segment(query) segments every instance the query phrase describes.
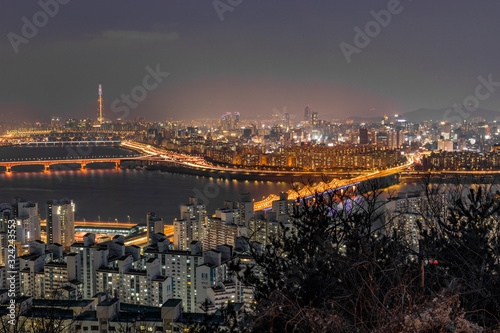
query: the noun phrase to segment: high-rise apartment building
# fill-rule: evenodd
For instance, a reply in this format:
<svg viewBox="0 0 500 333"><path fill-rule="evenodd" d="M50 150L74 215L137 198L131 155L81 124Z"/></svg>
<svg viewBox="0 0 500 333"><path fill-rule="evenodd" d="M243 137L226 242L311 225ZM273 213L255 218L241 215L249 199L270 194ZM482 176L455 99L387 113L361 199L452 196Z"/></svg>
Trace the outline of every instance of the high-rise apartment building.
<svg viewBox="0 0 500 333"><path fill-rule="evenodd" d="M81 275L81 268L80 257L75 253L68 253L61 261L46 263L43 270L44 280L43 285L37 287L36 289L42 289L43 298L66 299L82 299L82 294L83 284L79 279Z"/></svg>
<svg viewBox="0 0 500 333"><path fill-rule="evenodd" d="M196 241L202 241L204 233L204 229L206 224L206 209L205 205L199 204L198 199L194 197L189 197L189 203L180 205L180 220L174 220L174 246L175 250L182 250L186 251L189 250L191 242Z"/></svg>
<svg viewBox="0 0 500 333"><path fill-rule="evenodd" d="M196 219L201 222L204 223L206 218L206 205L200 203L196 197L190 197L188 203L186 204L181 204L180 207L180 216L182 220L186 215L186 213L189 214L189 219Z"/></svg>
<svg viewBox="0 0 500 333"><path fill-rule="evenodd" d="M189 245L194 241L202 241L203 237L204 229L204 225L202 225L198 219L190 219L186 213L184 218L180 220L174 220L174 246L175 250L181 250L185 251L189 249Z"/></svg>
<svg viewBox="0 0 500 333"><path fill-rule="evenodd" d="M405 143L405 133L399 130L396 130L396 131L388 133L387 136L388 145L389 147L394 149L401 148Z"/></svg>
<svg viewBox="0 0 500 333"><path fill-rule="evenodd" d="M98 282L96 272L99 269L107 268L108 269L115 269L119 267L121 258L128 257L133 259L132 265L133 269L143 269L144 262L141 259L140 248L134 245L128 246L124 246L124 236L116 236L110 241L99 243L95 243L95 234L88 233L83 238L83 242L74 243L71 247L71 252L79 254L82 263L81 276L80 281L83 281L83 289L82 293L85 298L91 298L98 292ZM163 239L168 240L164 235L158 234ZM152 239L155 240L160 237L153 236Z"/></svg>
<svg viewBox="0 0 500 333"><path fill-rule="evenodd" d="M147 237L149 242L151 242L151 239L155 234L160 233L164 233L164 222L162 218L157 217L155 213L153 212L149 212L146 217L147 227Z"/></svg>
<svg viewBox="0 0 500 333"><path fill-rule="evenodd" d="M116 268L101 267L96 271L97 291L100 293L107 293L117 298L124 303L154 306L160 306L165 302L172 297L173 286L171 277L161 276L160 260L156 258L151 258L146 261L146 270L133 269L132 265L134 261L133 256L127 255L118 259L118 264Z"/></svg>
<svg viewBox="0 0 500 333"><path fill-rule="evenodd" d="M234 238L241 236L247 236L247 227L241 223L241 218L240 209L236 208L234 203L226 200L225 207L221 209L217 209L215 216L209 217L208 216L203 238L203 250L206 251L214 249L218 246L226 244L229 245L234 245Z"/></svg>
<svg viewBox="0 0 500 333"><path fill-rule="evenodd" d="M39 210L38 203L34 203L26 200L22 198L15 198L12 203L13 209L15 213L20 230L17 234L19 240L22 244L26 244L32 241L39 240L41 239L40 222Z"/></svg>
<svg viewBox="0 0 500 333"><path fill-rule="evenodd" d="M250 193L244 193L240 195L240 200L238 203L239 208L240 212L240 224L248 227L248 224L251 218L255 215L254 206L254 202L252 202L251 198Z"/></svg>
<svg viewBox="0 0 500 333"><path fill-rule="evenodd" d="M190 251L185 251L169 250L168 248L157 246L150 246L144 250L144 255L148 258L159 258L161 265L161 274L164 276L170 276L173 280L173 298L182 299L185 311L198 312L198 301L196 288L197 282L197 267L203 263L202 246L201 242L193 242L190 246Z"/></svg>
<svg viewBox="0 0 500 333"><path fill-rule="evenodd" d="M446 216L446 200L444 194L435 195L429 198L423 193L405 193L389 199L385 205L386 210L385 215L385 228L388 235L392 234L393 230L396 230L404 236L409 246L418 252L418 242L420 238L420 228L427 228L430 224L437 228L437 219L445 220Z"/></svg>
<svg viewBox="0 0 500 333"><path fill-rule="evenodd" d="M438 150L444 151L446 152L450 152L454 151L454 142L451 140L438 140Z"/></svg>
<svg viewBox="0 0 500 333"><path fill-rule="evenodd" d="M57 243L63 245L64 248L68 248L74 243L75 239L74 217L75 205L72 200L64 199L59 200L52 200L47 202L47 243L52 244Z"/></svg>

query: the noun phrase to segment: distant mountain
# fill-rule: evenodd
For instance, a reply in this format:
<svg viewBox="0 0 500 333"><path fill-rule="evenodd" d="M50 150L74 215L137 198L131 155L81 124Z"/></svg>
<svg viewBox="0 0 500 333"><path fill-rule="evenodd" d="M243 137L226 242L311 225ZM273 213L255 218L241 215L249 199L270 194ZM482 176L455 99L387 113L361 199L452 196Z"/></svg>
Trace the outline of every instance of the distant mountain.
<svg viewBox="0 0 500 333"><path fill-rule="evenodd" d="M441 121L460 122L464 120L471 119L477 117L481 117L488 121L500 120L500 111L487 110L483 109L477 109L476 111L472 112L467 111L464 107L457 108L449 107L451 108L435 109L431 109L423 108L416 110L404 113L403 116L407 121L414 123L418 123L422 122L426 120Z"/></svg>

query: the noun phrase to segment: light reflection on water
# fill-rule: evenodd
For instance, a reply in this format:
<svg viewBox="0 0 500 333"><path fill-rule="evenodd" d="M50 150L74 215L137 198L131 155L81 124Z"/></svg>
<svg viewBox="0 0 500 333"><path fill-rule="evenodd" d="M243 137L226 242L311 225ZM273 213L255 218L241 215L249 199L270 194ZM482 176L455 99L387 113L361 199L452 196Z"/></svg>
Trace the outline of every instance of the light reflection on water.
<svg viewBox="0 0 500 333"><path fill-rule="evenodd" d="M20 196L39 203L42 218L46 217L46 209L44 204L47 200L66 197L75 201L76 207L75 213L77 220L97 220L99 215L102 221L128 221L127 215L131 217L132 222L145 222L146 213L153 211L159 216L164 217L166 222L170 222L179 215L179 205L188 201L189 196L193 196L197 193L204 193L210 215L217 208L222 207L224 200L236 200L240 193L250 192L253 198L259 198L270 194L288 190L291 186L285 182L260 182L234 181L178 174L165 173L128 169L118 170L114 169L89 169L85 171L77 170L42 172L13 172L9 175L0 171L0 202L10 202L13 197Z"/></svg>
<svg viewBox="0 0 500 333"><path fill-rule="evenodd" d="M213 214L216 208L222 207L224 200L237 200L240 193L250 192L253 199L257 201L271 194L278 194L291 188L289 182L251 181L241 181L195 176L128 169L119 170L113 169L89 169L82 171L77 165L74 170L44 172L42 168L26 167L33 172L0 172L0 202L9 202L15 197L20 196L39 203L42 218L46 218L46 209L44 203L48 200L65 197L74 200L76 207L76 220L97 220L99 215L102 221L127 221L129 215L132 222L145 222L146 213L153 211L159 216L164 217L169 224L175 217L179 217L179 206L197 193L204 195L209 214ZM396 195L400 192L407 193L421 191L420 185L416 183L394 185L387 189L383 196ZM33 153L37 148L28 148ZM25 152L20 155L26 156Z"/></svg>
<svg viewBox="0 0 500 333"><path fill-rule="evenodd" d="M153 211L170 223L174 218L179 217L179 205L188 201L189 196L193 196L197 193L204 195L207 203L209 214L213 214L216 208L222 207L224 200L237 200L239 193L250 192L253 199L258 200L272 193L276 194L290 189L290 184L286 182L248 181L240 181L167 173L128 169L118 170L114 169L96 169L40 172L13 172L9 175L0 171L0 202L10 202L14 197L19 196L39 203L42 218L46 218L46 209L44 203L48 200L67 197L75 201L76 207L76 220L97 220L99 215L102 221L127 221L129 215L132 222L145 222L145 217L147 212ZM383 197L386 198L391 195L421 191L421 187L418 183L393 185L384 192Z"/></svg>

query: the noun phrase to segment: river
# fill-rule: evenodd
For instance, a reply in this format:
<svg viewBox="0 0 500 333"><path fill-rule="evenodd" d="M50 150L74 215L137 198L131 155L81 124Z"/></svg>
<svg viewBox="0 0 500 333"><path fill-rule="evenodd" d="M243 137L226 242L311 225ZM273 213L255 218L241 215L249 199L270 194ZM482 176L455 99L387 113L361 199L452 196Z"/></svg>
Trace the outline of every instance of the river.
<svg viewBox="0 0 500 333"><path fill-rule="evenodd" d="M252 198L258 201L272 193L278 194L291 188L291 184L287 182L229 180L173 173L132 169L116 169L108 164L87 165L87 170L80 170L79 165L67 166L68 165L56 166L49 172L43 172L43 166L34 166L16 167L10 174L0 171L0 203L9 202L15 197L22 197L39 204L42 219L46 218L46 201L54 199L67 198L73 200L76 206L75 217L77 221L111 221L144 223L148 212L154 212L168 223L172 222L174 218L179 217L179 204L187 203L190 196L196 196L207 205L207 214L213 214L216 209L222 207L225 200L238 200L239 194L249 192ZM112 147L4 147L0 151L0 161L7 159L66 158L70 156L83 157L110 156L124 156L136 154L129 150ZM394 196L399 192L411 192L420 190L420 186L413 184L399 184L388 189Z"/></svg>
<svg viewBox="0 0 500 333"><path fill-rule="evenodd" d="M45 202L52 199L65 198L73 199L76 207L75 219L79 221L84 219L88 221L116 221L125 222L129 221L137 223L144 223L148 212L154 212L168 223L179 216L179 205L188 201L189 196L198 196L207 206L208 213L213 214L216 209L223 206L224 200L237 200L240 193L249 192L254 200L260 200L265 196L290 189L290 184L286 182L256 181L238 181L160 172L130 169L92 169L96 166L88 165L84 172L77 166L69 167L64 165L55 168L60 171L43 172L43 167L31 166L19 167L9 174L0 171L0 202L9 202L15 197L21 197L39 203L42 218L46 217ZM0 149L0 160L11 159L55 158L75 155L87 157L96 156L121 156L133 154L130 151L112 147L75 148L49 147L5 147Z"/></svg>

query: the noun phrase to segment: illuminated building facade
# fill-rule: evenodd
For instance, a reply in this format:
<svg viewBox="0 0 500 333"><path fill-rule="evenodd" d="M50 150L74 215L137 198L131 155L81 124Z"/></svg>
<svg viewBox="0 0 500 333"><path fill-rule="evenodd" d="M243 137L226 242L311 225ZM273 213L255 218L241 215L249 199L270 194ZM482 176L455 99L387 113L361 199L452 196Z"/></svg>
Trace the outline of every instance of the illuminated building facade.
<svg viewBox="0 0 500 333"><path fill-rule="evenodd" d="M172 278L160 275L161 268L159 259L151 258L146 262L146 270L141 270L133 269L132 265L134 261L133 256L129 255L118 259L118 268L108 268L104 267L100 268L96 271L97 279L97 291L100 293L106 293L113 295L121 301L125 303L155 306L160 306L167 300L171 298L173 289Z"/></svg>
<svg viewBox="0 0 500 333"><path fill-rule="evenodd" d="M63 247L68 248L74 243L75 239L74 214L75 210L75 205L72 200L64 199L59 200L52 200L47 202L47 243L52 244L57 243L63 245Z"/></svg>

